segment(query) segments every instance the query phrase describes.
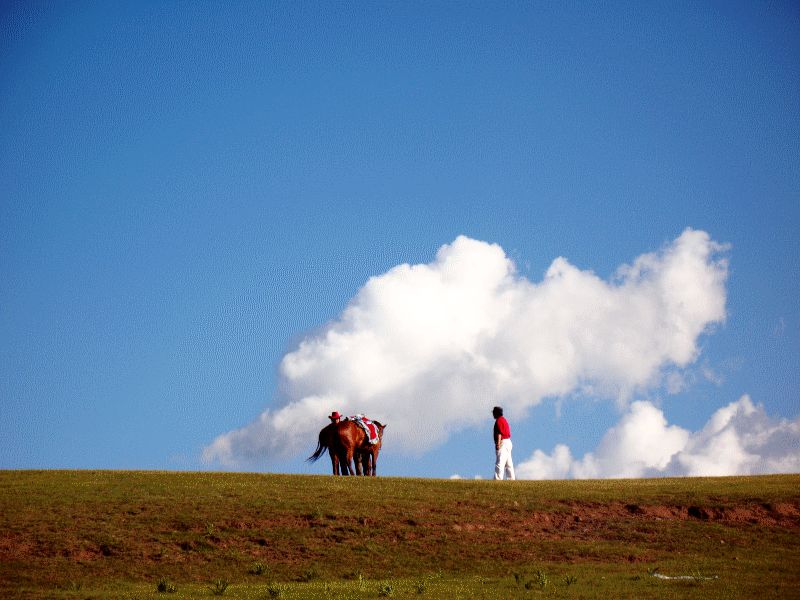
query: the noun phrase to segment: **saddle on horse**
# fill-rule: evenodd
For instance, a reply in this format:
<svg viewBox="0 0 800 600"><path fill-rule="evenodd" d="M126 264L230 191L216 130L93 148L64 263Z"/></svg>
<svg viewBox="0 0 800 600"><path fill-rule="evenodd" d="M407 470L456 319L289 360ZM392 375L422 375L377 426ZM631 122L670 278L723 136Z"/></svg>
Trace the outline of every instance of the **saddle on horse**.
<svg viewBox="0 0 800 600"><path fill-rule="evenodd" d="M367 438L370 444L376 444L379 440L379 431L376 425L372 421L361 414L350 416L345 419L346 420L353 421L364 430L367 435Z"/></svg>

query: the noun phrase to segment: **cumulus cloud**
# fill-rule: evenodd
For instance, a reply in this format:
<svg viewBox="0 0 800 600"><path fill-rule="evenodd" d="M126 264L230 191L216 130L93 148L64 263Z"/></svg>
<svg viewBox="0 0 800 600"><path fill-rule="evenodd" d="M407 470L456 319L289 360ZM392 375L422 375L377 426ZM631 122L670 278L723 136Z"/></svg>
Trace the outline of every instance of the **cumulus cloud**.
<svg viewBox="0 0 800 600"><path fill-rule="evenodd" d="M624 407L636 391L660 384L666 372L686 367L698 357L698 336L725 318L727 264L724 248L703 231L687 229L676 240L621 267L608 282L590 271L578 269L563 257L555 258L539 283L520 276L502 247L462 236L440 248L433 263L399 266L368 280L341 315L284 357L280 365L281 390L286 394L282 408L269 408L248 425L221 435L204 450L204 460L229 465L266 460L305 451L329 412L364 413L390 424L394 450L420 454L444 442L451 434L484 421L492 404L502 404L510 415L520 416L546 398L578 393L615 399Z"/></svg>
<svg viewBox="0 0 800 600"><path fill-rule="evenodd" d="M670 476L713 476L800 472L800 418L793 420L769 418L762 405L757 405L746 395L715 412L701 430L693 432L668 423L662 411L650 402L642 401L632 403L617 425L607 431L595 451L576 459L566 445L557 445L549 455L538 449L515 469L519 478L533 479L598 478Z"/></svg>

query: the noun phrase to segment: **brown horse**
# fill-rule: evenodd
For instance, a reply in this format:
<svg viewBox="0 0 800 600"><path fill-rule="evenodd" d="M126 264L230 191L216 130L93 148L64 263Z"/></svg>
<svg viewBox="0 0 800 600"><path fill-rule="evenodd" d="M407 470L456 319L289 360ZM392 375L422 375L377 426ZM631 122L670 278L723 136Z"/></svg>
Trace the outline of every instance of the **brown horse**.
<svg viewBox="0 0 800 600"><path fill-rule="evenodd" d="M367 436L363 429L353 421L346 420L338 423L332 423L321 430L319 435L317 449L307 460L311 462L315 461L327 450L331 458L333 475L341 474L354 475L376 475L376 467L378 455L381 447L383 431L386 426L376 421L372 421L378 429L378 443L370 444ZM353 458L356 458L354 471L353 464Z"/></svg>

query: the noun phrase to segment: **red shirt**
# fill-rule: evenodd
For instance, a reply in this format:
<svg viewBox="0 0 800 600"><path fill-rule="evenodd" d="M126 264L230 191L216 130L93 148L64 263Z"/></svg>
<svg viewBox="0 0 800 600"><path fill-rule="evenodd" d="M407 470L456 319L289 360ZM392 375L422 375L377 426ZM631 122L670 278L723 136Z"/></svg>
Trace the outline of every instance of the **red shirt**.
<svg viewBox="0 0 800 600"><path fill-rule="evenodd" d="M495 440L498 433L501 437L501 439L510 439L511 437L510 427L505 417L501 416L495 420L494 430L493 434Z"/></svg>

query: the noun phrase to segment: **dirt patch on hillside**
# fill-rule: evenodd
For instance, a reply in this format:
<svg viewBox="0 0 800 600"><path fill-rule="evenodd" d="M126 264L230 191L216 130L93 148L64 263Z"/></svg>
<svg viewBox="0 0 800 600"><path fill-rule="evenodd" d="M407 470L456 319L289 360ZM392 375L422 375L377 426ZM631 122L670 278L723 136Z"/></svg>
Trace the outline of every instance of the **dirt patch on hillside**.
<svg viewBox="0 0 800 600"><path fill-rule="evenodd" d="M712 505L687 505L561 502L550 510L526 510L518 506L485 508L462 503L448 511L432 510L401 518L389 512L374 514L369 517L341 515L260 515L247 519L236 518L215 523L213 529L206 525L182 526L176 523L165 523L140 538L109 541L94 533L94 523L73 522L72 528L59 531L0 531L0 561L15 562L36 558L66 558L81 562L131 558L146 562L170 561L178 563L208 559L223 551L276 560L288 564L324 556L326 544L348 544L369 553L373 547L412 542L422 554L451 535L471 539L476 546L486 547L499 533L510 538L546 540L612 540L624 542L648 531L647 526L680 522L715 523L734 528L749 527L778 528L800 531L800 503L738 503L721 501Z"/></svg>
<svg viewBox="0 0 800 600"><path fill-rule="evenodd" d="M706 504L699 505L695 504L680 505L660 504L639 504L615 502L609 503L591 503L569 502L562 503L566 517L576 520L603 520L627 518L656 521L669 520L675 521L690 520L715 521L728 524L747 523L768 526L784 526L791 527L800 526L800 504L783 503L778 505L734 502L722 499L712 505ZM543 514L543 519L552 518L560 513L548 512Z"/></svg>
<svg viewBox="0 0 800 600"><path fill-rule="evenodd" d="M688 520L711 521L727 524L740 524L747 523L755 525L776 527L800 528L800 505L789 503L768 504L762 503L732 503L723 500L713 506L705 505L657 505L613 503L605 504L564 503L565 513L544 513L530 517L535 521L558 521L562 524L575 523L589 523L627 518L644 521L679 521Z"/></svg>

